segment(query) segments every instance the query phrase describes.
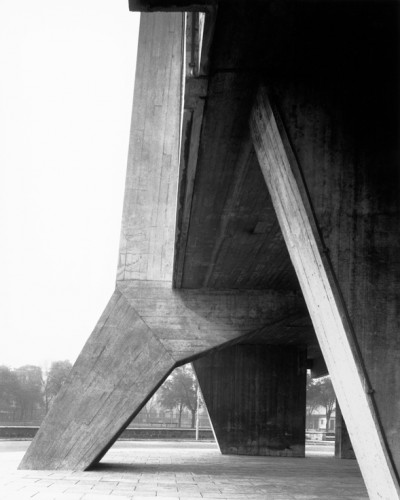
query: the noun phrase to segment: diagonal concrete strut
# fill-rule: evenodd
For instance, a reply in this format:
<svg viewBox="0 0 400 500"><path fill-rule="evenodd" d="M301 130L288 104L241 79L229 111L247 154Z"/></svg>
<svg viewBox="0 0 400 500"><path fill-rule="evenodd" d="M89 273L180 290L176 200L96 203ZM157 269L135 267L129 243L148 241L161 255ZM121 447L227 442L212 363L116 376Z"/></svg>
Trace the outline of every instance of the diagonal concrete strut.
<svg viewBox="0 0 400 500"><path fill-rule="evenodd" d="M265 87L260 87L250 120L253 141L259 161L293 265L296 271L319 342L345 419L367 488L371 498L395 499L400 497L400 489L383 430L372 398L367 375L348 313L337 281L323 245L305 183L278 113L271 104Z"/></svg>

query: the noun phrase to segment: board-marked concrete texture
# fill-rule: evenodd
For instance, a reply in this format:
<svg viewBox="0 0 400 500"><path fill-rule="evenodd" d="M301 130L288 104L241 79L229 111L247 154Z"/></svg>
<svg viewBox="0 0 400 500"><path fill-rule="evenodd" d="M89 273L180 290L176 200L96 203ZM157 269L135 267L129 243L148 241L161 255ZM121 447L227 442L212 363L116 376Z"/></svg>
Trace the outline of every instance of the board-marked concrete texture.
<svg viewBox="0 0 400 500"><path fill-rule="evenodd" d="M306 382L306 348L241 343L211 353L197 360L193 364L221 452L227 454L301 457L305 457L305 414Z"/></svg>

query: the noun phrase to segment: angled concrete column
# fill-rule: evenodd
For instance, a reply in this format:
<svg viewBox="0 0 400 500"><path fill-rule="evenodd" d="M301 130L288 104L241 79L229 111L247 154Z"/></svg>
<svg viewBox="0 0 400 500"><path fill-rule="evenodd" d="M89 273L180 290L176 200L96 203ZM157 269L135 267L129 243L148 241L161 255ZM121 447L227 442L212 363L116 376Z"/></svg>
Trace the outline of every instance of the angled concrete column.
<svg viewBox="0 0 400 500"><path fill-rule="evenodd" d="M394 284L390 272L390 265L379 267L380 274L372 264L372 256L354 248L354 244L366 245L370 251L381 253L384 249L394 268L397 240L389 240L387 230L398 226L398 198L381 198L393 212L390 222L386 213L365 216L374 205L365 193L361 200L345 198L348 192L332 182L340 168L343 176L347 177L354 167L348 159L350 146L336 150L341 160L332 168L330 161L315 162L316 149L327 150L325 128L317 139L305 143L299 140L298 151L312 147L312 151L304 168L311 179L317 205L313 206L301 172L284 127L276 109L272 107L265 89L260 88L251 118L252 137L257 154L292 262L296 271L319 342L340 404L370 498L396 499L400 497L398 475L393 458L399 463L400 452L398 427L399 405L392 402L398 389L398 317L393 310L398 302L398 297L387 293L399 286ZM382 223L376 235L377 242L371 242L370 237L354 224L348 214L353 214L364 230L371 229L371 216ZM341 203L347 203L343 213L326 228L331 248L329 252L321 235L327 215L343 209ZM377 321L380 316L379 304L390 312L390 316L382 319L383 330L380 336L375 330L380 326ZM391 368L386 379L377 377L380 366L377 361ZM327 204L334 194L338 197L333 204ZM315 119L309 127L318 128L318 123ZM330 259L329 253L339 258L336 262ZM387 289L380 288L386 278ZM376 304L371 303L371 296L375 296ZM322 185L327 195L321 196ZM318 212L323 226L318 225ZM289 111L292 117L294 103ZM370 274L367 280L365 275L367 270ZM353 237L346 234L347 228ZM344 301L344 292L349 302ZM370 183L367 189L374 189ZM308 103L307 110L313 109ZM335 131L339 130L337 122Z"/></svg>
<svg viewBox="0 0 400 500"><path fill-rule="evenodd" d="M197 360L193 363L196 373L220 449L223 454L305 457L305 402L306 380L306 350L302 348L268 345L239 344L234 346L220 349Z"/></svg>
<svg viewBox="0 0 400 500"><path fill-rule="evenodd" d="M22 462L19 468L50 469L84 469L102 455L131 419L136 409L140 408L149 393L153 393L168 372L172 370L175 362L171 355L160 343L143 320L131 306L121 292L116 291L75 364L67 382L60 391L53 405Z"/></svg>
<svg viewBox="0 0 400 500"><path fill-rule="evenodd" d="M353 448L342 413L338 404L336 404L335 415L336 413L335 434L335 458L344 459L355 459L355 454Z"/></svg>

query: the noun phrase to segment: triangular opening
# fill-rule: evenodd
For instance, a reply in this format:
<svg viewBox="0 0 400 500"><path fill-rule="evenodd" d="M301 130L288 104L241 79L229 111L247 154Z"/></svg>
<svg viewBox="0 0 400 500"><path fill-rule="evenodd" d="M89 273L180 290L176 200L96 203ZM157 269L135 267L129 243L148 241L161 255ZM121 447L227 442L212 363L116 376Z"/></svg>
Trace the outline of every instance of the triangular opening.
<svg viewBox="0 0 400 500"><path fill-rule="evenodd" d="M132 421L128 426L125 432L126 437L145 439L157 439L174 440L178 439L193 440L214 440L210 421L197 379L191 363L189 363L175 369Z"/></svg>

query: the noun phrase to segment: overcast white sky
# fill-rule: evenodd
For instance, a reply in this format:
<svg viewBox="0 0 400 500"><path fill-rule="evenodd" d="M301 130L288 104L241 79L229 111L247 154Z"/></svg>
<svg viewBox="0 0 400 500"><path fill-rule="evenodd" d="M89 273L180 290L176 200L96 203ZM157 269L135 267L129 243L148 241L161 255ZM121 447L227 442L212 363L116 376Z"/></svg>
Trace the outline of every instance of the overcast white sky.
<svg viewBox="0 0 400 500"><path fill-rule="evenodd" d="M128 0L0 0L0 305L0 363L13 367L29 364L45 365L55 360L68 359L74 361L101 314L114 288L130 123L139 16L128 11Z"/></svg>

